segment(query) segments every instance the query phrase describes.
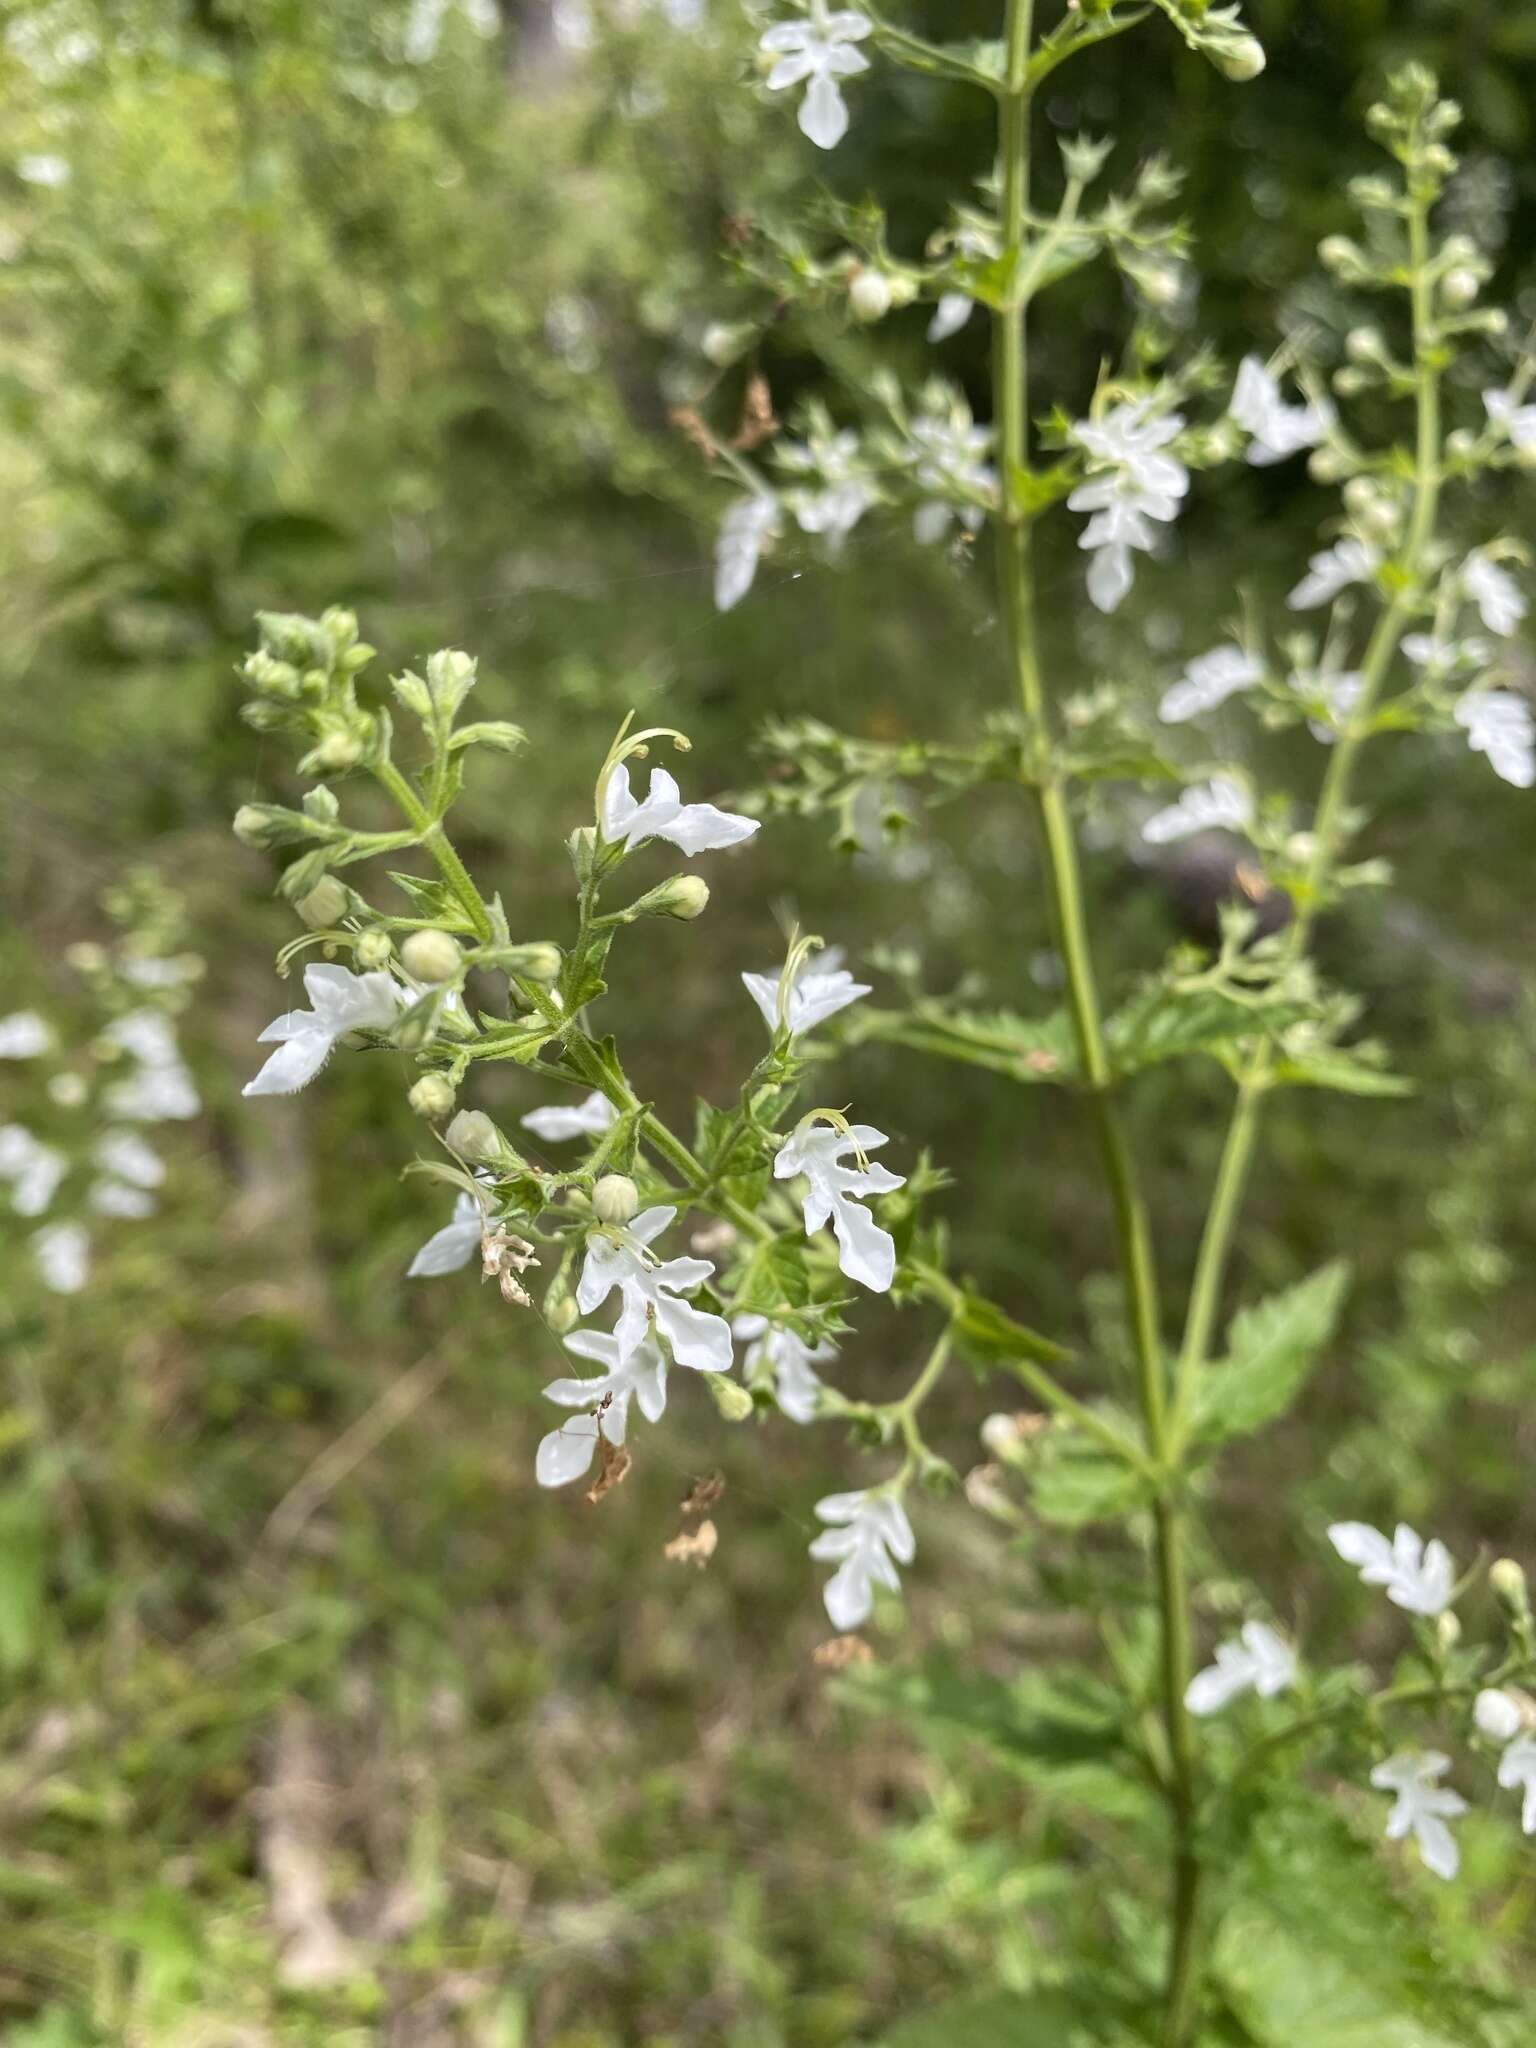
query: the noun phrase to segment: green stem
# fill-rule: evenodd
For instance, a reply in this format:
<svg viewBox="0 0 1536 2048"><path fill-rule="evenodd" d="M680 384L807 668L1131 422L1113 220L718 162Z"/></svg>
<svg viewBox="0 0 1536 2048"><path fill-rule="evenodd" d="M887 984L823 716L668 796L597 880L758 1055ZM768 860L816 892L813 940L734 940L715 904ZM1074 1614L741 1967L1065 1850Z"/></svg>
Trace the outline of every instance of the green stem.
<svg viewBox="0 0 1536 2048"><path fill-rule="evenodd" d="M1008 0L1005 33L1005 82L1000 104L1003 248L1009 295L995 317L994 401L1001 468L1000 605L1010 678L1029 731L1030 781L1044 848L1047 880L1080 1060L1111 1200L1135 1351L1138 1398L1150 1461L1166 1485L1170 1443L1156 1276L1147 1212L1115 1093L1088 936L1077 853L1064 787L1054 764L1037 646L1031 532L1019 486L1029 469L1026 241L1029 199L1032 0ZM1197 1983L1195 1939L1200 1877L1195 1841L1195 1776L1193 1734L1184 1701L1190 1673L1190 1624L1181 1508L1165 1489L1154 1510L1155 1571L1161 1619L1160 1695L1169 1759L1168 1793L1174 1844L1164 2040L1175 2048L1187 2038Z"/></svg>
<svg viewBox="0 0 1536 2048"><path fill-rule="evenodd" d="M488 908L463 863L445 833L440 819L433 817L394 762L387 759L373 766L374 777L399 806L469 917L478 938L485 943L494 937L494 927Z"/></svg>
<svg viewBox="0 0 1536 2048"><path fill-rule="evenodd" d="M1362 664L1360 693L1330 758L1315 815L1312 854L1301 885L1286 948L1285 962L1292 965L1304 955L1345 837L1355 772L1375 708L1420 595L1418 585L1433 532L1440 490L1441 409L1428 247L1428 201L1414 194L1409 226L1416 379L1415 497L1407 536L1397 565L1398 587L1372 632ZM1273 1062L1273 1052L1266 1043L1252 1055L1239 1078L1237 1096L1198 1253L1175 1386L1175 1428L1181 1429L1198 1371L1208 1359Z"/></svg>

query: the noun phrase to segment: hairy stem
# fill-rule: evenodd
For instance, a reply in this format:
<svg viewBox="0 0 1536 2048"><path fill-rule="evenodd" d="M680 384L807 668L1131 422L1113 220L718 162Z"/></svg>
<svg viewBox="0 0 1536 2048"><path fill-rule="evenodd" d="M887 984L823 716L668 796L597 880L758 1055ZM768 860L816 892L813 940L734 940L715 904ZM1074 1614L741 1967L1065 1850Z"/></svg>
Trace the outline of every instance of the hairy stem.
<svg viewBox="0 0 1536 2048"><path fill-rule="evenodd" d="M1170 1443L1156 1276L1148 1216L1115 1091L1089 941L1078 859L1065 791L1052 759L1047 706L1037 647L1031 531L1019 487L1029 462L1026 239L1028 231L1032 0L1008 0L1005 34L1006 74L1000 109L1004 270L1010 281L1008 300L995 316L994 403L1001 468L1000 607L1010 679L1029 730L1033 795L1044 848L1047 880L1073 1024L1114 1216L1119 1256L1134 1339L1138 1395L1148 1455L1165 1482L1154 1511L1155 1570L1161 1621L1160 1692L1169 1763L1167 1786L1174 1845L1164 2041L1176 2048L1187 2038L1197 1983L1195 1936L1201 1870L1195 1848L1195 1774L1192 1729L1184 1701L1190 1670L1190 1626L1181 1507L1166 1486Z"/></svg>

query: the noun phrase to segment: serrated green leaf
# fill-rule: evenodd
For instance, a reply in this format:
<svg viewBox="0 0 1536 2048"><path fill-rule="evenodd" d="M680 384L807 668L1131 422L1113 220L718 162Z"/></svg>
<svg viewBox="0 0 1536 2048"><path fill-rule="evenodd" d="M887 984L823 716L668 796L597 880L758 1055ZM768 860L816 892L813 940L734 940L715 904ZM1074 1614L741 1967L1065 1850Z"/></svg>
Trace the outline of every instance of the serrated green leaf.
<svg viewBox="0 0 1536 2048"><path fill-rule="evenodd" d="M1033 1506L1042 1519L1063 1527L1076 1528L1103 1521L1118 1520L1150 1504L1153 1486L1145 1473L1117 1456L1095 1438L1066 1423L1057 1423L1041 1438L1027 1467Z"/></svg>
<svg viewBox="0 0 1536 2048"><path fill-rule="evenodd" d="M1217 990L1182 991L1166 983L1156 983L1139 992L1105 1021L1105 1036L1111 1064L1117 1073L1128 1074L1165 1060L1201 1054L1215 1055L1225 1048L1284 1027L1305 1014L1302 1006L1291 1000L1240 1001Z"/></svg>
<svg viewBox="0 0 1536 2048"><path fill-rule="evenodd" d="M1349 1284L1350 1268L1345 1260L1331 1262L1305 1280L1236 1315L1229 1330L1227 1358L1203 1369L1195 1392L1194 1433L1202 1442L1215 1443L1257 1430L1280 1416L1295 1400L1335 1328Z"/></svg>

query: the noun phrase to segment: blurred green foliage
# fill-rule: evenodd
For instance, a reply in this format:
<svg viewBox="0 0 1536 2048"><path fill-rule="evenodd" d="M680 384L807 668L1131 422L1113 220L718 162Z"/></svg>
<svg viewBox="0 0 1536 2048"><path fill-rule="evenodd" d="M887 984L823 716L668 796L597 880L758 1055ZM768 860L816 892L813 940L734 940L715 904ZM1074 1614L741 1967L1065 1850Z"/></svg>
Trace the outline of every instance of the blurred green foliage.
<svg viewBox="0 0 1536 2048"><path fill-rule="evenodd" d="M1064 1914L1079 1954L1146 1942L1116 1887L1085 1906L1049 1798L894 1677L921 1654L999 1684L1051 1649L1031 1615L1028 1543L1004 1554L963 1504L934 1511L901 1642L845 1698L819 1669L803 1507L845 1470L837 1442L680 1418L600 1513L532 1493L536 1341L470 1288L400 1278L436 1216L421 1185L393 1180L411 1123L386 1065L338 1073L296 1109L258 1118L235 1095L273 1002L265 958L291 931L266 866L225 833L255 774L232 673L254 609L350 601L393 664L449 641L481 655L485 714L538 726L546 751L473 784L468 852L551 922L565 884L560 847L618 716L660 704L700 745L700 783L745 780L761 720L822 710L879 739L940 730L961 699L988 702L982 582L872 520L843 574L777 572L726 620L708 610L705 531L718 500L668 409L697 393L703 328L729 309L739 222L780 209L808 175L792 126L741 89L750 43L731 0L680 30L657 7L599 8L590 47L551 44L548 8L444 9L422 58L406 0L12 0L0 42L0 444L10 491L0 546L0 854L7 878L6 1001L61 1000L61 946L94 933L99 888L147 853L188 894L209 990L190 1032L211 1114L178 1154L162 1223L123 1230L92 1293L63 1307L18 1289L4 1316L0 1459L0 2027L17 2048L284 2043L803 2048L938 2039L909 2016L955 1991L973 1998L966 2042L1026 2041L1019 1998L1050 1982ZM1360 1274L1346 1334L1296 1420L1235 1468L1213 1510L1232 1564L1296 1593L1320 1642L1359 1613L1316 1554L1328 1511L1431 1517L1457 1550L1536 1551L1525 1390L1536 1362L1529 889L1536 815L1468 763L1383 751L1373 849L1398 865L1387 913L1324 934L1419 1093L1407 1105L1289 1095L1276 1108L1244 1253L1255 1293L1348 1250ZM1268 74L1237 97L1166 35L1118 42L1047 115L1178 159L1204 280L1196 319L1228 356L1330 306L1310 266L1364 150L1357 117L1390 62L1428 57L1468 106L1466 219L1502 253L1505 295L1536 316L1536 16L1492 0L1257 0ZM978 798L901 860L836 862L813 829L781 827L741 891L718 889L705 930L655 929L645 982L624 988L628 1037L659 1100L725 1083L757 1030L734 976L777 955L776 909L835 939L921 952L936 986L1003 930L1019 966L998 999L1027 1002L1046 937L1028 841L1005 799ZM871 1045L858 1054L860 1106L956 1168L951 1217L973 1267L1030 1321L1119 1342L1107 1249L1071 1106L1034 1094L1002 1116L998 1082ZM1292 562L1320 503L1291 471L1248 479L1221 519L1193 514L1172 626L1166 573L1084 658L1131 674ZM1410 1902L1456 1968L1413 2043L1524 2040L1496 2017L1534 1901L1511 1831L1469 1827L1466 1892ZM893 235L921 243L957 183L987 171L991 136L959 94L915 81L874 103L832 169L839 196L891 195ZM1140 1104L1166 1243L1187 1263L1220 1129L1183 1074L1149 1077ZM285 1844L321 1868L346 1962L331 1985L284 1984L271 1919ZM1223 2042L1325 2045L1287 2013L1283 1898L1226 1938L1248 1962ZM1170 905L1106 843L1091 872L1121 987L1165 948ZM1118 285L1093 279L1039 344L1041 389L1079 399L1123 320ZM727 1484L719 1557L697 1577L661 1559L676 1500L718 1458ZM780 411L816 384L788 334L761 361ZM932 0L909 19L950 35L992 28L985 0ZM1049 568L1061 659L1075 659L1076 564ZM852 1369L877 1389L899 1368L875 1328ZM1321 1885L1333 1813L1299 1814ZM980 1392L948 1418L958 1455L984 1408ZM979 322L953 360L980 372Z"/></svg>

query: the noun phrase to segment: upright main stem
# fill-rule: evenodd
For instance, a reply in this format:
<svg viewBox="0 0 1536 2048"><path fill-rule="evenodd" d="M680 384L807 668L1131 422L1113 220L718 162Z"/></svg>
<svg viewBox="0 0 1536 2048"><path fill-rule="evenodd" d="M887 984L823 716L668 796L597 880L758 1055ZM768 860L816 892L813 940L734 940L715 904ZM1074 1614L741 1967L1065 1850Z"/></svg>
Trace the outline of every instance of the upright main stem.
<svg viewBox="0 0 1536 2048"><path fill-rule="evenodd" d="M1031 526L1018 489L1029 462L1027 296L1018 289L1028 234L1031 93L1028 78L1034 0L1007 0L1005 82L1000 98L1003 246L1010 293L994 324L994 404L1001 472L1000 607L1010 678L1028 728L1032 759L1031 785L1044 848L1046 875L1080 1060L1111 1200L1134 1341L1138 1398L1149 1456L1163 1486L1154 1511L1157 1588L1161 1615L1161 1706L1169 1763L1167 1782L1174 1841L1165 2034L1167 2048L1179 2048L1187 2035L1196 1985L1195 1938L1200 1872L1195 1843L1195 1772L1191 1724L1183 1701L1190 1677L1190 1626L1181 1510L1167 1489L1170 1436L1156 1274L1147 1212L1119 1106L1105 1042L1075 841L1066 796L1053 754L1036 634Z"/></svg>

